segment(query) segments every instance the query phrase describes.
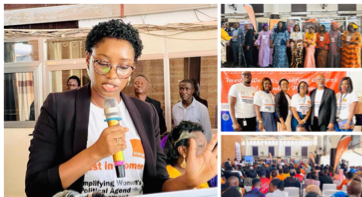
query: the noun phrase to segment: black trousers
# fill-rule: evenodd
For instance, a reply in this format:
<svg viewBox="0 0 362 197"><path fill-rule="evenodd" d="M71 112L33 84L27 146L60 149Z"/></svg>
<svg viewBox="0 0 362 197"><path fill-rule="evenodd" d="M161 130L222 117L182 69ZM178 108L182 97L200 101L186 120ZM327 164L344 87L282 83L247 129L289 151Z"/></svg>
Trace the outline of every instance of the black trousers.
<svg viewBox="0 0 362 197"><path fill-rule="evenodd" d="M254 46L250 46L248 51L247 48L248 47L244 47L245 56L247 65L247 67L249 66L253 66L253 56Z"/></svg>
<svg viewBox="0 0 362 197"><path fill-rule="evenodd" d="M319 132L325 132L327 129L328 125L319 125L318 120L318 118L314 117L312 118L314 118L313 122L313 126L312 124L311 127L312 131Z"/></svg>
<svg viewBox="0 0 362 197"><path fill-rule="evenodd" d="M254 118L237 118L237 121L239 125L240 125L242 129L241 132L251 132L256 131L256 117L252 117ZM245 127L244 124L244 119L247 123L247 124Z"/></svg>

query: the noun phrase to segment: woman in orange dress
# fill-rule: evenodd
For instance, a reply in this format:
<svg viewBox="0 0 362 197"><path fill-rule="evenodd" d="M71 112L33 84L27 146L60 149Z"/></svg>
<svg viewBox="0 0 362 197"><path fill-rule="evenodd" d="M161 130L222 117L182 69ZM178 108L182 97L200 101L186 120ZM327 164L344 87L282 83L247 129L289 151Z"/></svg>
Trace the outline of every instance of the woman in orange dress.
<svg viewBox="0 0 362 197"><path fill-rule="evenodd" d="M305 57L304 68L315 68L315 57L314 59L316 40L316 35L314 32L314 27L310 26L312 27L309 27L309 31L305 33L304 40L305 48L306 52Z"/></svg>
<svg viewBox="0 0 362 197"><path fill-rule="evenodd" d="M317 34L317 41L316 39L317 47L316 45L317 51L317 67L320 68L326 68L327 66L328 58L328 54L330 41L328 31L327 33L324 25L322 25L320 26L320 30Z"/></svg>
<svg viewBox="0 0 362 197"><path fill-rule="evenodd" d="M344 68L361 68L361 49L362 45L361 34L356 30L358 30L358 26L354 23L350 23L348 26L348 31L345 31L341 38L343 43L341 57L341 67Z"/></svg>

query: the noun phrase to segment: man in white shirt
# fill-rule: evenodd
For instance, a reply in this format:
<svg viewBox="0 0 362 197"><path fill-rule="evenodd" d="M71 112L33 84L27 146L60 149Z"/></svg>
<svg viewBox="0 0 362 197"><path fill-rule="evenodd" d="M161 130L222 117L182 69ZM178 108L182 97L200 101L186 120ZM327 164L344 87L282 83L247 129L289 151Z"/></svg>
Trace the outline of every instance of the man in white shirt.
<svg viewBox="0 0 362 197"><path fill-rule="evenodd" d="M230 108L230 115L233 123L233 127L234 131L256 131L256 115L253 103L255 93L257 92L256 88L252 87L250 84L252 80L252 74L248 71L243 71L242 74L243 83L235 84L230 88L228 96L229 104Z"/></svg>
<svg viewBox="0 0 362 197"><path fill-rule="evenodd" d="M310 93L312 107L311 116L311 123L312 131L327 131L325 130L334 131L334 124L336 116L336 101L335 94L334 90L328 89L330 88L325 87L325 76L322 74L318 74L316 78L316 82L318 87Z"/></svg>
<svg viewBox="0 0 362 197"><path fill-rule="evenodd" d="M174 122L174 126L177 126L181 122L185 120L201 124L204 130L204 134L208 142L211 140L211 124L209 116L208 110L205 105L199 102L192 96L195 90L193 81L189 79L185 79L180 82L179 87L179 92L181 99L181 101L173 106L172 111L173 118Z"/></svg>

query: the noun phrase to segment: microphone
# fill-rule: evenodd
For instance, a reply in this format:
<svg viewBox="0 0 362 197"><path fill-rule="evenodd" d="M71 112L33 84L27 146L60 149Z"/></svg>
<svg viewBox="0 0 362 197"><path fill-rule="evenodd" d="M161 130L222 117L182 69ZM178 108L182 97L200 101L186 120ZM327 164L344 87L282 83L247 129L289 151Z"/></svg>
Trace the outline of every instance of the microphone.
<svg viewBox="0 0 362 197"><path fill-rule="evenodd" d="M104 113L106 117L106 122L108 123L108 127L118 125L121 123L118 121L123 120L118 116L120 116L117 99L113 98L109 98L104 101ZM115 171L116 169L117 178L121 178L125 177L125 173L124 158L123 151L120 151L113 155L114 165Z"/></svg>
<svg viewBox="0 0 362 197"><path fill-rule="evenodd" d="M104 197L105 195L98 191L90 193L87 193L81 194L75 191L71 190L65 190L61 192L59 192L52 197Z"/></svg>

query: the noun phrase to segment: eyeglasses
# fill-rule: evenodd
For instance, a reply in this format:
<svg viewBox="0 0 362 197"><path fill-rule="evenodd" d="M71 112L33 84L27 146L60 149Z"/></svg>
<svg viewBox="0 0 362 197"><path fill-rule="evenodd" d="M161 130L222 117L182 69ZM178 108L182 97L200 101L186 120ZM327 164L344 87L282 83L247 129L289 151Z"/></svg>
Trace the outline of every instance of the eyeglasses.
<svg viewBox="0 0 362 197"><path fill-rule="evenodd" d="M246 77L251 77L251 73L243 73L242 75Z"/></svg>
<svg viewBox="0 0 362 197"><path fill-rule="evenodd" d="M111 70L113 66L109 63L107 62L103 62L100 60L94 59L94 57L92 54L94 66L96 72L101 75L105 75L109 73ZM115 65L117 76L121 79L125 79L129 78L132 74L134 70L134 67L132 66L127 65L125 66L117 65L116 67Z"/></svg>

